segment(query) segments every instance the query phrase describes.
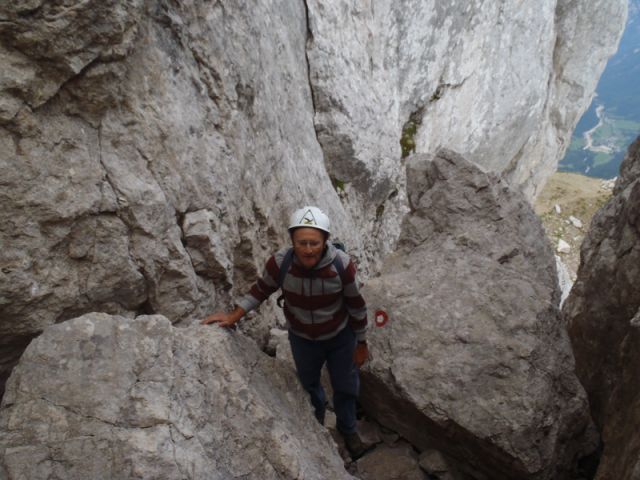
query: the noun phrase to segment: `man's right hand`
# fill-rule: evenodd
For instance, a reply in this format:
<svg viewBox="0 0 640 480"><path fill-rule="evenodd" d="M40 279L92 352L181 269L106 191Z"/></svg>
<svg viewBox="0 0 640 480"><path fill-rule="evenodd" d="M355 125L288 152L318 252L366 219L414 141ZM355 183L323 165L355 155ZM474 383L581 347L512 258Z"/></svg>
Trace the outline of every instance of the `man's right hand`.
<svg viewBox="0 0 640 480"><path fill-rule="evenodd" d="M217 323L221 327L231 327L236 324L239 320L245 313L244 309L238 306L235 310L229 313L223 312L217 312L203 319L200 323L204 325L213 323Z"/></svg>
<svg viewBox="0 0 640 480"><path fill-rule="evenodd" d="M359 368L362 367L369 357L368 347L366 342L358 342L355 350L353 358L354 362Z"/></svg>

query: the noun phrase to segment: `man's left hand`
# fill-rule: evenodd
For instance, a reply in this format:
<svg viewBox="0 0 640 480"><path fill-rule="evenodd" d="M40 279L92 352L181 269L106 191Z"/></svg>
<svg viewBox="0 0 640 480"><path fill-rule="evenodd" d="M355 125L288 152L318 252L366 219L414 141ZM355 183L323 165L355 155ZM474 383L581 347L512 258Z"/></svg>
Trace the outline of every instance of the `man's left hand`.
<svg viewBox="0 0 640 480"><path fill-rule="evenodd" d="M353 359L355 364L360 368L367 360L369 356L368 348L367 343L357 343Z"/></svg>

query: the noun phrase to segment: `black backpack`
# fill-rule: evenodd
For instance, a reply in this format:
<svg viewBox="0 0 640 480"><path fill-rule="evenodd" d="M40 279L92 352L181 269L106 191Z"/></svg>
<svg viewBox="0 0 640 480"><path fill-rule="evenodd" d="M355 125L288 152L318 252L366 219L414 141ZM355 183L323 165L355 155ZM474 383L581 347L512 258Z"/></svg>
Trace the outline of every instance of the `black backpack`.
<svg viewBox="0 0 640 480"><path fill-rule="evenodd" d="M293 261L294 252L293 248L289 248L286 253L280 266L278 277L278 288L282 289L284 279L290 268ZM344 265L337 254L334 258L332 263L338 272L340 279L344 282L344 272L345 274ZM337 249L342 251L346 251L343 243L339 242L332 242L333 246ZM277 303L280 308L283 308L284 293L277 298Z"/></svg>

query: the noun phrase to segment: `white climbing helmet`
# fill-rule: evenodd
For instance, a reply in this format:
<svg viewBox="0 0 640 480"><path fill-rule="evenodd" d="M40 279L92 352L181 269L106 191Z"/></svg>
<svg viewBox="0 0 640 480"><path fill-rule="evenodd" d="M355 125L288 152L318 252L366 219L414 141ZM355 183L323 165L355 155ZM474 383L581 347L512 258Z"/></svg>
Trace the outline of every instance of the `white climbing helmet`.
<svg viewBox="0 0 640 480"><path fill-rule="evenodd" d="M314 206L306 206L295 211L290 218L290 224L288 228L290 232L295 228L306 227L318 229L329 234L330 232L330 221L327 215L318 208Z"/></svg>

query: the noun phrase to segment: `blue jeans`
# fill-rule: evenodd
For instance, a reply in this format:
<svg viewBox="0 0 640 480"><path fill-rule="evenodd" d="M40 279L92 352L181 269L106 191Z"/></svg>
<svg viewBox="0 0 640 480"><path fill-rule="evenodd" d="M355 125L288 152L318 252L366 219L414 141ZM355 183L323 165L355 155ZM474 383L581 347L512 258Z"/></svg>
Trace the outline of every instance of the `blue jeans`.
<svg viewBox="0 0 640 480"><path fill-rule="evenodd" d="M353 357L356 344L356 338L352 329L348 325L337 336L327 340L314 341L302 338L289 331L289 340L298 376L304 389L308 392L315 411L316 418L322 423L324 419L326 398L325 393L320 381L322 367L326 361L333 390L333 401L334 409L337 419L337 429L343 433L352 433L356 431L356 402L359 391L359 379L358 370L353 361Z"/></svg>

